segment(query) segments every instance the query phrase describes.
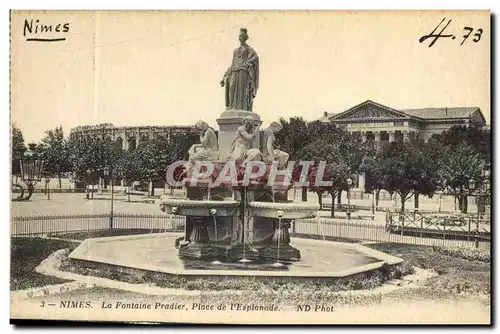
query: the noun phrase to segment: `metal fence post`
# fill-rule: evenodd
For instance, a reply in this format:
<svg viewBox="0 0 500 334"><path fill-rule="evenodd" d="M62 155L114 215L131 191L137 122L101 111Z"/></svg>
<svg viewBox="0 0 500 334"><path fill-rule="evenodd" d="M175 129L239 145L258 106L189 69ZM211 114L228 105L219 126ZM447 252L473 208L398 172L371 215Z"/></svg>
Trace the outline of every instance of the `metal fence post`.
<svg viewBox="0 0 500 334"><path fill-rule="evenodd" d="M401 213L402 220L401 218L401 236L404 236L404 225L405 217L405 213L403 210Z"/></svg>
<svg viewBox="0 0 500 334"><path fill-rule="evenodd" d="M443 220L443 246L445 246L446 232L446 224L447 220L445 217Z"/></svg>
<svg viewBox="0 0 500 334"><path fill-rule="evenodd" d="M479 248L479 217L476 222L475 239L475 248Z"/></svg>
<svg viewBox="0 0 500 334"><path fill-rule="evenodd" d="M424 216L421 212L420 214L421 222L420 226L421 224L420 228L421 227L420 235L421 239L423 237L424 221Z"/></svg>

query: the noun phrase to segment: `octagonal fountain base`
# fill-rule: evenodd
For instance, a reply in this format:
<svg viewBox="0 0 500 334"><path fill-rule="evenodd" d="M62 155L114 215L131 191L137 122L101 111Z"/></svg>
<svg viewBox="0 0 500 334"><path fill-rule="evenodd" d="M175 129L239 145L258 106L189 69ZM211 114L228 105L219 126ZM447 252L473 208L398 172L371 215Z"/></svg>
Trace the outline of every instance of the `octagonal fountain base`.
<svg viewBox="0 0 500 334"><path fill-rule="evenodd" d="M318 240L292 238L291 245L301 250L301 260L292 264L281 264L277 266L275 261L257 260L257 261L224 263L195 259L183 259L178 257L178 251L174 246L175 240L183 235L179 233L159 233L154 234L87 239L78 246L69 256L73 264L83 267L109 269L114 270L121 275L126 275L127 271L164 274L181 276L185 278L197 278L202 277L218 279L230 277L253 277L257 279L306 280L336 280L369 273L401 263L402 259L356 244L342 243Z"/></svg>

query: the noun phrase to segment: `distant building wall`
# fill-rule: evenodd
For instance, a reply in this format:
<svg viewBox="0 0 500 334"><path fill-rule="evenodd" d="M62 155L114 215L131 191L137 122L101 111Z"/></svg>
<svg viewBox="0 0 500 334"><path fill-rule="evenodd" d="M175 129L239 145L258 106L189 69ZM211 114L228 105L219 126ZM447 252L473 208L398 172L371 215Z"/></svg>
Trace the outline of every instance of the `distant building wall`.
<svg viewBox="0 0 500 334"><path fill-rule="evenodd" d="M107 137L114 141L118 142L124 150L134 149L141 141L146 140L156 134L167 136L170 139L172 135L179 134L186 134L195 131L194 126L128 126L116 127L109 123L104 123L104 124L80 126L70 129L70 137L79 136L98 136Z"/></svg>

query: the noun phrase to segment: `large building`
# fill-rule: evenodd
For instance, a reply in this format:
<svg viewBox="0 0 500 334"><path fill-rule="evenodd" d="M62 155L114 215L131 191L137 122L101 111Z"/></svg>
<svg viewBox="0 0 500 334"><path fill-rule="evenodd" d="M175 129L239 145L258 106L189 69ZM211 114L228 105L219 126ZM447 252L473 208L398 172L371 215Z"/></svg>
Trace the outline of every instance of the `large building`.
<svg viewBox="0 0 500 334"><path fill-rule="evenodd" d="M176 134L184 134L196 131L194 126L126 126L116 127L110 123L106 123L102 124L79 126L71 129L69 137L94 137L98 136L102 138L107 137L116 142L123 150L134 150L141 141L144 141L156 134L166 136L169 138ZM164 187L164 181L158 180L154 182L154 187L159 188ZM100 178L99 183L100 187L106 187L108 182ZM127 183L124 180L117 178L117 182L123 186Z"/></svg>
<svg viewBox="0 0 500 334"><path fill-rule="evenodd" d="M332 123L354 133L360 133L363 140L388 141L408 140L412 137L426 141L434 134L438 134L449 129L454 126L469 126L473 125L488 128L484 116L479 107L454 107L407 109L396 109L368 100L338 114L325 112L319 121ZM352 198L364 198L365 175L358 175L351 194ZM383 190L380 194L380 199L389 199L389 194Z"/></svg>
<svg viewBox="0 0 500 334"><path fill-rule="evenodd" d="M155 134L165 135L169 138L175 134L183 134L195 131L194 126L128 126L116 127L109 123L104 123L104 124L80 126L70 129L70 138L76 136L97 136L108 137L112 140L117 142L121 146L123 150L135 149L138 143L151 137Z"/></svg>
<svg viewBox="0 0 500 334"><path fill-rule="evenodd" d="M332 113L324 112L323 116L319 121L326 122L330 122L344 128L350 132L357 132L361 134L363 139L367 140L384 141L394 141L400 139L407 139L414 137L427 141L433 134L440 133L447 130L453 126L461 126L478 125L487 128L485 119L479 107L454 107L432 108L410 109L396 109L368 100L345 111L338 113Z"/></svg>

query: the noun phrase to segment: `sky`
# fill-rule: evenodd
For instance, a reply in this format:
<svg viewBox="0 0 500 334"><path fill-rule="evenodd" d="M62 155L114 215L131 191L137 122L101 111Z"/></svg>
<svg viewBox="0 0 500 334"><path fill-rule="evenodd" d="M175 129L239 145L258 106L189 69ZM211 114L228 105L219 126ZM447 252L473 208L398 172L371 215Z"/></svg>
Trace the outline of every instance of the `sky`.
<svg viewBox="0 0 500 334"><path fill-rule="evenodd" d="M308 120L317 120L325 111L335 113L344 111L368 99L396 109L432 107L479 106L489 124L490 114L490 20L489 12L403 12L263 11L157 11L145 12L123 11L97 12L87 11L29 12L17 11L12 14L11 37L11 121L22 129L26 142L38 142L47 130L62 125L67 135L74 126L104 123L112 123L116 126L135 125L191 125L201 118L217 128L216 120L224 110L224 92L219 83L231 60L233 49L238 46L237 36L241 27L248 28L249 43L258 53L260 61L260 87L253 107L266 125L277 119L301 116ZM441 38L430 48L431 38L420 44L419 39L433 31L443 18L447 18L436 32L452 19L443 34L454 34L456 38ZM36 20L41 24L60 26L60 32L35 33ZM29 38L67 38L58 42L39 42L25 41ZM32 33L25 31L25 20L34 22ZM461 44L467 31L464 27L474 28L471 35ZM479 28L483 30L478 42L472 41ZM65 23L69 26L68 32L61 32Z"/></svg>

